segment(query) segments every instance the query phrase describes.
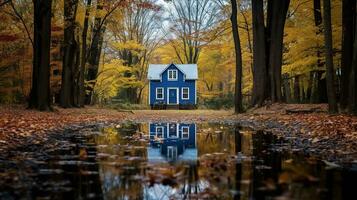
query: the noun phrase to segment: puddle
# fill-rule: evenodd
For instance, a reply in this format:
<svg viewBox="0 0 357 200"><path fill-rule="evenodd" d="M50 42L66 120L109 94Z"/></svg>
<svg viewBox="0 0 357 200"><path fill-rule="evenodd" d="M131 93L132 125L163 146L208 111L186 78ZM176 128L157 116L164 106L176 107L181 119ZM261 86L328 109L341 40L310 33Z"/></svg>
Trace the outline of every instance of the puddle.
<svg viewBox="0 0 357 200"><path fill-rule="evenodd" d="M291 151L291 147L289 142L268 133L245 130L232 125L216 124L154 123L123 124L112 127L106 127L99 130L88 128L71 133L67 133L64 137L60 137L56 144L49 144L41 151L29 151L13 160L0 159L0 199L111 199L248 199L356 199L357 171L341 169L310 157L306 157L299 151Z"/></svg>

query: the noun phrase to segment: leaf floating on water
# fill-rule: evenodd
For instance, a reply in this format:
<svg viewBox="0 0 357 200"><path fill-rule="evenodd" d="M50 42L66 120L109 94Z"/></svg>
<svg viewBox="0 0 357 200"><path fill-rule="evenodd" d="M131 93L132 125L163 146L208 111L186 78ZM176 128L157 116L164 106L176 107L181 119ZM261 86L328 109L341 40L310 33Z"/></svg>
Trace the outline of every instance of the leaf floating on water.
<svg viewBox="0 0 357 200"><path fill-rule="evenodd" d="M327 169L329 169L340 168L341 166L335 163L324 160L323 161L327 167Z"/></svg>
<svg viewBox="0 0 357 200"><path fill-rule="evenodd" d="M40 174L47 175L55 174L59 174L63 173L63 170L61 169L40 169L39 172Z"/></svg>
<svg viewBox="0 0 357 200"><path fill-rule="evenodd" d="M255 167L256 169L261 170L268 170L272 169L272 167L264 165L259 165Z"/></svg>
<svg viewBox="0 0 357 200"><path fill-rule="evenodd" d="M83 149L80 149L79 153L79 157L81 160L85 160L87 158L88 154L86 149L85 148L81 148Z"/></svg>
<svg viewBox="0 0 357 200"><path fill-rule="evenodd" d="M279 175L278 183L281 184L288 184L292 182L292 179L290 173L286 172L284 172Z"/></svg>

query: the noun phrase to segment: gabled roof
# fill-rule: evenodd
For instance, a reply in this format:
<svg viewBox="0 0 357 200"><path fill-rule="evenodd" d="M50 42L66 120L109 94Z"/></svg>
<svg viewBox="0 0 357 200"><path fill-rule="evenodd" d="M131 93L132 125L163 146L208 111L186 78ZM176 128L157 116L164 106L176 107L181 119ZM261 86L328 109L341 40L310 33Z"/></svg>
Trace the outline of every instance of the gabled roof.
<svg viewBox="0 0 357 200"><path fill-rule="evenodd" d="M198 73L197 64L173 64L185 75L185 79L188 80L197 80L198 78ZM161 74L172 64L149 64L148 73L148 79L151 80L161 80Z"/></svg>

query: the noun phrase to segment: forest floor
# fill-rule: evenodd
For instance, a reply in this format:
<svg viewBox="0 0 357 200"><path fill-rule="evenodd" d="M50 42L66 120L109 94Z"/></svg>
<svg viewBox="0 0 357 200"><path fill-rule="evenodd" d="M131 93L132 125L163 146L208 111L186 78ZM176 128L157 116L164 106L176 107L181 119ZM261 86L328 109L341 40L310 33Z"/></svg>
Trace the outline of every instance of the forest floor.
<svg viewBox="0 0 357 200"><path fill-rule="evenodd" d="M331 162L335 162L343 164L357 164L357 117L341 114L335 115L331 115L326 112L326 105L293 104L275 104L273 105L256 109L251 109L247 113L236 115L230 110L222 110L218 111L208 110L146 110L124 111L92 107L67 109L55 108L55 112L41 112L30 110L26 110L24 106L0 106L0 154L10 149L22 147L34 147L44 143L51 139L48 133L59 132L69 128L78 128L86 126L101 124L106 125L113 125L124 122L212 122L233 124L238 123L242 126L256 130L270 131L276 135L287 138L292 142L292 149L303 151L308 154L315 155Z"/></svg>

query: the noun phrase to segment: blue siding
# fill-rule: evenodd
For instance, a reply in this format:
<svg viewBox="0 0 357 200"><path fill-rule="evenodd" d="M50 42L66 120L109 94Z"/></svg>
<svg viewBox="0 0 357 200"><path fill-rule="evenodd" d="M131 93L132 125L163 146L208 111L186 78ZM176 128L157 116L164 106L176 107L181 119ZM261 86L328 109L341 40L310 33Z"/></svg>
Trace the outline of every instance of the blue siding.
<svg viewBox="0 0 357 200"><path fill-rule="evenodd" d="M158 123L154 124L150 124L149 126L150 133L150 148L156 149L161 156L170 160L170 159L175 160L181 156L183 156L188 149L193 150L197 149L196 148L196 125L194 124L188 124L180 123L182 124L172 123ZM178 129L178 137L168 137L169 127L173 124L175 124ZM164 128L164 137L161 139L155 139L156 131L156 127L160 127L159 126ZM182 138L182 127L189 127L189 138L185 139ZM175 155L179 157L173 158L174 157L169 158L168 156L169 154L168 149L169 147L177 150L177 155ZM194 159L196 159L198 155L194 155Z"/></svg>
<svg viewBox="0 0 357 200"><path fill-rule="evenodd" d="M178 125L178 135L179 135L178 139L182 141L182 142L186 148L195 148L196 144L196 125L194 124L187 124L181 123L179 124ZM153 139L156 134L156 127L163 127L163 137L164 139L168 139L168 125L172 124L170 123L152 123L149 128L150 132L150 139ZM182 136L182 127L189 127L189 138L187 139L183 139ZM153 144L153 141L150 142Z"/></svg>
<svg viewBox="0 0 357 200"><path fill-rule="evenodd" d="M168 88L177 88L180 90L178 91L179 97L179 104L184 105L188 104L191 105L195 105L196 93L196 88L195 86L196 80L184 80L184 74L173 64L171 64L162 74L162 79L161 81L157 80L151 80L150 83L150 105L155 104L167 104L168 100ZM169 69L174 69L178 70L178 80L176 81L168 81L168 70L171 70ZM156 97L156 88L161 86L164 90L164 99L162 100L157 100ZM182 99L182 88L184 87L188 87L189 89L189 99L187 100Z"/></svg>

